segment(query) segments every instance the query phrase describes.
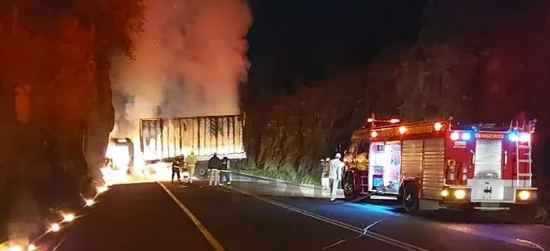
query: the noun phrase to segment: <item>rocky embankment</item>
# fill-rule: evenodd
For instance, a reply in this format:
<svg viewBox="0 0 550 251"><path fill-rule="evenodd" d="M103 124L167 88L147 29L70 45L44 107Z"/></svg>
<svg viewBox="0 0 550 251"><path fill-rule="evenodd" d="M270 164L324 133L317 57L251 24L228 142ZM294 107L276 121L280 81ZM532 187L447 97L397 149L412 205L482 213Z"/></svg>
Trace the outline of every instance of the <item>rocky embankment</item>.
<svg viewBox="0 0 550 251"><path fill-rule="evenodd" d="M28 237L38 231L44 218L50 216L52 208L69 209L79 207L83 202L82 196L93 194L102 181L99 169L103 160L109 134L113 127L114 115L110 90L108 54L117 51L123 52L132 39L127 36L132 27L129 18L135 21L140 15L139 9L131 9L136 16L131 17L123 10L138 1L128 1L126 8L105 8L98 1L97 6L87 5L87 1L75 1L69 6L46 8L38 1L29 1L19 5L8 1L0 10L0 117L0 137L2 141L0 147L0 238ZM126 32L122 32L110 23L108 30L103 22L116 19Z"/></svg>

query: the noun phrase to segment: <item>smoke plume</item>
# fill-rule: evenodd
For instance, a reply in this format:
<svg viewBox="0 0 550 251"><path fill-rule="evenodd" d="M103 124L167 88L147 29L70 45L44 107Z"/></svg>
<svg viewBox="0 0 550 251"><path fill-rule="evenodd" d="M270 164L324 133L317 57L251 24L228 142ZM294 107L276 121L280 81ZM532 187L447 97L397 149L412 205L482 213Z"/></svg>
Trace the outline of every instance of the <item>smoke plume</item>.
<svg viewBox="0 0 550 251"><path fill-rule="evenodd" d="M246 79L249 64L246 55L248 47L245 37L252 23L252 17L247 1L241 0L145 0L146 9L146 21L144 33L136 40L136 60L121 59L115 62L110 76L113 84L116 119L115 131L112 133L117 137L133 137L137 130L139 118L160 116L164 117L239 114L238 97L238 84Z"/></svg>

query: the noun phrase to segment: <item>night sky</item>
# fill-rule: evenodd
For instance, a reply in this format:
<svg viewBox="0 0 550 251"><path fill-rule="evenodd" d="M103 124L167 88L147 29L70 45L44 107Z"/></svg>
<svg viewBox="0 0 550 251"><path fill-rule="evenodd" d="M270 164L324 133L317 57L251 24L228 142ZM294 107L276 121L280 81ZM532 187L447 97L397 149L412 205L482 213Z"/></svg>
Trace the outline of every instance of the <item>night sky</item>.
<svg viewBox="0 0 550 251"><path fill-rule="evenodd" d="M249 58L251 62L251 68L249 74L249 83L254 84L262 84L266 81L272 82L276 86L282 87L293 78L312 79L318 79L333 71L350 66L367 64L368 60L384 45L414 41L419 28L420 16L425 1L393 0L321 0L317 1L303 0L250 0L254 21L248 36L250 45Z"/></svg>

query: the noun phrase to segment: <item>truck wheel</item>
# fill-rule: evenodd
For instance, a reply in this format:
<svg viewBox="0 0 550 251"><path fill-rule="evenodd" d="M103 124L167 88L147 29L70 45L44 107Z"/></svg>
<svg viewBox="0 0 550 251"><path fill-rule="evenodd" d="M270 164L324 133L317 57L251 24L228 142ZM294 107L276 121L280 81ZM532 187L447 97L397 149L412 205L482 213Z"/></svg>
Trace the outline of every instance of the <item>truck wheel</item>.
<svg viewBox="0 0 550 251"><path fill-rule="evenodd" d="M201 167L201 169L200 167L197 173L200 175L198 176L202 178L206 178L207 175L208 177L208 171L205 167Z"/></svg>
<svg viewBox="0 0 550 251"><path fill-rule="evenodd" d="M406 212L411 213L413 213L417 211L419 207L419 197L418 190L414 183L410 182L406 182L403 186L403 192L401 197L403 206Z"/></svg>
<svg viewBox="0 0 550 251"><path fill-rule="evenodd" d="M344 196L345 200L352 200L357 198L357 193L355 189L355 185L353 173L347 173L342 183L343 193L344 191Z"/></svg>

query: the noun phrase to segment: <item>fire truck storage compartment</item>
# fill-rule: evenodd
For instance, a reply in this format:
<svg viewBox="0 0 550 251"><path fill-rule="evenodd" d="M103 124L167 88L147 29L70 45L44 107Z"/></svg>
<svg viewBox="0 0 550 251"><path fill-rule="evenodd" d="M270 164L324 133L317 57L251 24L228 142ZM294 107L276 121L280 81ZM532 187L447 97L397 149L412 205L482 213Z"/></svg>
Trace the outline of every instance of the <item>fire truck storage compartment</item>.
<svg viewBox="0 0 550 251"><path fill-rule="evenodd" d="M369 158L369 184L372 184L369 190L391 194L398 194L401 168L401 145L399 141L392 142L375 142L371 144Z"/></svg>
<svg viewBox="0 0 550 251"><path fill-rule="evenodd" d="M471 201L474 202L513 202L515 194L511 182L508 182L502 179L502 139L477 139L475 150L474 166L475 168L474 179L468 180L468 185L472 188Z"/></svg>
<svg viewBox="0 0 550 251"><path fill-rule="evenodd" d="M502 140L498 139L477 139L475 149L475 158L474 162L475 166L475 172L474 174L475 178L479 178L500 179L502 170Z"/></svg>
<svg viewBox="0 0 550 251"><path fill-rule="evenodd" d="M423 152L424 148L423 140L403 140L402 163L402 175L405 177L422 177Z"/></svg>
<svg viewBox="0 0 550 251"><path fill-rule="evenodd" d="M445 141L443 138L435 138L431 139L427 139L424 141L424 145L422 181L422 198L431 199L439 199L441 190L444 181Z"/></svg>

